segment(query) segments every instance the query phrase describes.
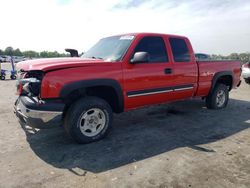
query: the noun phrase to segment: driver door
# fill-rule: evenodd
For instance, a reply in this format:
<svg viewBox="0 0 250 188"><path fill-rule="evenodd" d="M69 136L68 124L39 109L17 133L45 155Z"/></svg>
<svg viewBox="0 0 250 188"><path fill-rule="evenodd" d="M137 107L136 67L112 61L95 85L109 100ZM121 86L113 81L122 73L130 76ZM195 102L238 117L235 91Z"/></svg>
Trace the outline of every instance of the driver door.
<svg viewBox="0 0 250 188"><path fill-rule="evenodd" d="M171 88L173 85L172 81L173 73L173 66L169 59L168 53L167 53L165 40L163 37L155 35L157 36L148 36L142 37L138 39L133 51L130 55L131 58L124 65L124 71L125 109L130 109L152 104L162 103L172 99L173 97L171 94ZM148 52L149 58L147 62L136 62L132 64L130 62L131 59L136 52Z"/></svg>

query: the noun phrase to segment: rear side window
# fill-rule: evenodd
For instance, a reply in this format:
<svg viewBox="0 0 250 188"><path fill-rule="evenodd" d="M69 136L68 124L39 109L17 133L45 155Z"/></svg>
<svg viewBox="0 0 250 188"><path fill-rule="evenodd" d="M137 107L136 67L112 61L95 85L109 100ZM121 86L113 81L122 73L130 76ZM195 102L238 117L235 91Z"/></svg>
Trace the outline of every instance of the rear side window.
<svg viewBox="0 0 250 188"><path fill-rule="evenodd" d="M149 56L149 62L147 63L162 62L168 62L168 56L167 56L165 44L163 39L161 38L163 37L157 37L151 36L149 37L145 37L142 39L140 41L137 45L134 51L134 53L139 52L148 52Z"/></svg>
<svg viewBox="0 0 250 188"><path fill-rule="evenodd" d="M190 62L190 56L188 48L186 43L184 39L176 38L170 38L170 43L174 59L175 62Z"/></svg>

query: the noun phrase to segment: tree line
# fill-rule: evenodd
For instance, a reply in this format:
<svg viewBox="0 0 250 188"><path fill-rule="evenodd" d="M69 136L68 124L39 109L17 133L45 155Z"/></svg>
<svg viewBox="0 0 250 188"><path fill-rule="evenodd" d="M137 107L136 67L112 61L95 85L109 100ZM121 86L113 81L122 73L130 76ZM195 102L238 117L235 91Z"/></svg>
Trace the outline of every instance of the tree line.
<svg viewBox="0 0 250 188"><path fill-rule="evenodd" d="M12 47L8 47L4 49L6 50L1 50L0 48L0 55L15 56L24 56L28 58L42 58L59 57L67 57L70 55L65 53L60 53L56 51L50 52L52 51L46 51L38 52L31 50L25 51L21 51L19 48L15 49Z"/></svg>
<svg viewBox="0 0 250 188"><path fill-rule="evenodd" d="M241 61L241 65L242 64L249 62L250 62L250 53L248 52L246 53L231 53L231 54L226 56L220 55L214 55L216 54L211 55L211 59L218 60L237 60Z"/></svg>

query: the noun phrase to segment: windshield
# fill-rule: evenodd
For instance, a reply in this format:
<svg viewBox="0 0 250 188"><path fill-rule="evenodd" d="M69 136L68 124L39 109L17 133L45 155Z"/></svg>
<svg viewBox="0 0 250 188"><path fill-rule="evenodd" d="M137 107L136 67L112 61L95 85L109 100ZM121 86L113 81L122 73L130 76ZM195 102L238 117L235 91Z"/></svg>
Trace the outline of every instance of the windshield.
<svg viewBox="0 0 250 188"><path fill-rule="evenodd" d="M134 38L135 37L130 35L128 36L116 36L105 38L102 39L89 50L80 57L85 58L103 59L107 61L117 61L121 59L126 52L127 50Z"/></svg>

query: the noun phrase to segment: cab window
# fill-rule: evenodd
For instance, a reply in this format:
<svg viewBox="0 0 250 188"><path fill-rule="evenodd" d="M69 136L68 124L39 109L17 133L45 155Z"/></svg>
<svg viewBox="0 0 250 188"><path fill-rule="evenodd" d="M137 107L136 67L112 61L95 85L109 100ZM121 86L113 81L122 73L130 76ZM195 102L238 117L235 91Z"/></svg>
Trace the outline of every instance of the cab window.
<svg viewBox="0 0 250 188"><path fill-rule="evenodd" d="M176 62L190 62L190 55L187 44L186 43L184 39L176 38L171 38L169 39L173 55L175 63Z"/></svg>
<svg viewBox="0 0 250 188"><path fill-rule="evenodd" d="M168 58L164 41L162 37L154 36L148 36L150 37L145 37L141 39L139 43L137 45L134 51L134 55L137 52L147 52L149 56L149 61L145 63L155 63L164 62L168 62Z"/></svg>

